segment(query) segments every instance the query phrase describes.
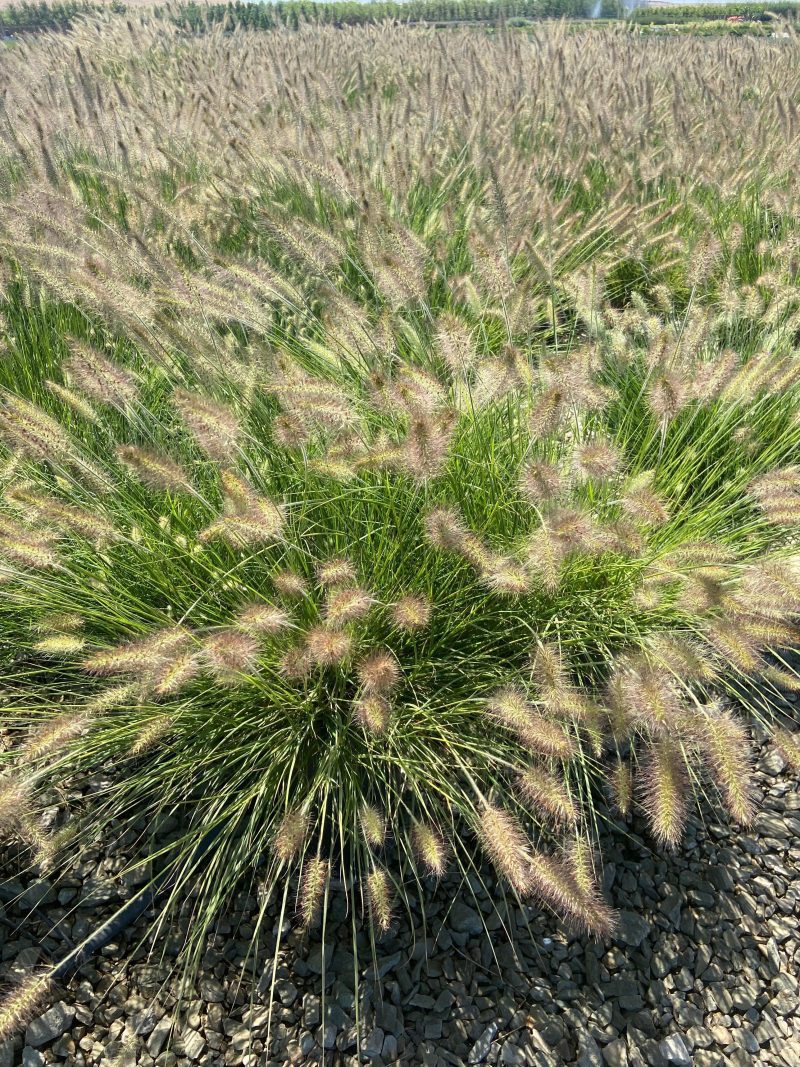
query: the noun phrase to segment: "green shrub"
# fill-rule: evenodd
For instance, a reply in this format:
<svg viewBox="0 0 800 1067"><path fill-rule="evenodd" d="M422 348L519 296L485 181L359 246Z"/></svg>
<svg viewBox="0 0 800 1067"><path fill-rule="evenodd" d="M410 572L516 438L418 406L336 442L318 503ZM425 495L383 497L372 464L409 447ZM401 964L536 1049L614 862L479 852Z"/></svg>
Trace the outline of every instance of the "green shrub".
<svg viewBox="0 0 800 1067"><path fill-rule="evenodd" d="M423 879L488 858L510 893L540 900L574 925L603 934L614 917L595 885L593 847L607 792L620 813L641 804L661 845L677 846L695 792L716 795L735 820L749 821L747 724L740 703L768 724L774 714L753 686L798 687L779 654L796 641L800 494L794 181L769 86L798 87L797 44L755 54L752 41L652 41L551 29L541 41L456 35L437 42L396 29L187 39L148 14L140 22L109 19L101 48L82 32L15 51L1 77L15 128L4 144L9 163L1 243L5 261L0 540L5 697L0 822L46 868L59 869L90 843L143 819L150 830L133 851L171 873L171 903L196 892L194 951L207 924L253 868L303 925L318 920L333 872L354 886L378 937ZM741 48L747 58L755 119L703 126L710 83L720 107L732 99ZM606 100L625 100L610 138L607 104L587 113L581 71L603 55ZM478 131L466 86L492 86L493 120ZM41 63L50 73L50 114L24 87ZM56 827L45 832L38 815L58 787L65 798ZM675 90L652 92L664 70L690 72ZM113 121L94 101L118 96ZM99 771L109 776L101 793L85 796ZM178 816L178 831L164 834L162 816Z"/></svg>

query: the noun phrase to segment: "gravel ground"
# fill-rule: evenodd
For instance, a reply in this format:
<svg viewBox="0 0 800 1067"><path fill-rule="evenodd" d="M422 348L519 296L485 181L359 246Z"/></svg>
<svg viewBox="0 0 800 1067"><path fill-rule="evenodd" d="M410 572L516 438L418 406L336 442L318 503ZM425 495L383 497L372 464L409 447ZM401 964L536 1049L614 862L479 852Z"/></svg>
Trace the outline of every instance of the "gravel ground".
<svg viewBox="0 0 800 1067"><path fill-rule="evenodd" d="M167 941L165 959L153 959L138 942L143 926L130 930L57 991L55 1004L15 1042L0 1046L0 1067L40 1067L44 1064L162 1067L237 1065L342 1064L362 1063L444 1065L478 1064L598 1067L744 1067L751 1064L800 1065L800 790L777 753L763 753L758 765L759 817L747 836L707 816L690 827L683 848L669 857L655 852L641 824L615 830L605 843L604 887L620 913L618 935L604 943L566 934L553 919L530 909L507 908L502 919L491 908L492 879L485 871L466 883L454 877L431 889L426 904L427 926L401 917L372 958L366 933L361 933L360 1038L355 1026L352 929L341 898L332 900L324 947L318 932L303 940L290 931L281 944L270 1047L266 1048L272 951L277 923L253 966L244 966L257 900L244 894L230 916L209 939L199 985L186 1001L182 1027L172 1025L177 1012L169 958L177 949L178 935ZM42 957L58 958L136 886L136 875L119 882L122 858L97 854L59 884L7 882L0 886L0 932L4 972L24 971ZM324 1019L319 995L323 956L326 964ZM514 928L513 946L503 928Z"/></svg>

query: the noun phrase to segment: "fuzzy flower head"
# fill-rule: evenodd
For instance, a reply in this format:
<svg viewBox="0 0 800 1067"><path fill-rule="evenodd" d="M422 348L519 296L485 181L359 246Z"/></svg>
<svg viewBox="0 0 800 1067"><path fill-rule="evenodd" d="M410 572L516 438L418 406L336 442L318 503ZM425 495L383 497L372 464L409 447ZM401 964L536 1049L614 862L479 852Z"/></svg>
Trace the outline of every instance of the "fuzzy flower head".
<svg viewBox="0 0 800 1067"><path fill-rule="evenodd" d="M407 595L402 597L392 606L391 613L392 620L399 629L410 632L424 629L428 624L432 611L432 603L426 598L421 596Z"/></svg>
<svg viewBox="0 0 800 1067"><path fill-rule="evenodd" d="M401 671L399 663L393 653L387 649L379 649L367 655L359 663L357 669L358 677L365 692L375 694L389 694L395 689L401 679Z"/></svg>
<svg viewBox="0 0 800 1067"><path fill-rule="evenodd" d="M375 602L367 591L357 586L341 586L332 589L326 599L324 607L324 618L327 625L331 627L339 627L347 623L361 619L368 614Z"/></svg>
<svg viewBox="0 0 800 1067"><path fill-rule="evenodd" d="M344 558L338 557L322 561L317 568L316 573L319 584L326 587L355 583L356 579L356 573L352 564Z"/></svg>
<svg viewBox="0 0 800 1067"><path fill-rule="evenodd" d="M353 640L350 634L344 631L330 628L324 625L314 627L307 632L305 640L305 649L308 659L315 665L325 667L337 665L348 658L353 646Z"/></svg>

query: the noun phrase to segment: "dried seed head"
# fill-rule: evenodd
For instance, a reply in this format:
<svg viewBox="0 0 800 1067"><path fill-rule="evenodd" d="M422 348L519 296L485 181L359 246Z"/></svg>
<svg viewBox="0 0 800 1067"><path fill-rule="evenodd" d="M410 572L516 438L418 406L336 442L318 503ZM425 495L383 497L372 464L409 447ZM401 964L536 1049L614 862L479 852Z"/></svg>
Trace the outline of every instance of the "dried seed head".
<svg viewBox="0 0 800 1067"><path fill-rule="evenodd" d="M800 614L800 584L796 570L796 562L793 558L785 559L765 559L758 563L750 565L742 576L738 591L739 595L750 611L764 616L782 618L792 614Z"/></svg>
<svg viewBox="0 0 800 1067"><path fill-rule="evenodd" d="M56 464L61 464L74 458L74 450L71 440L61 425L35 405L19 397L3 392L0 396L0 436L21 453L35 460L47 461Z"/></svg>
<svg viewBox="0 0 800 1067"><path fill-rule="evenodd" d="M671 739L656 741L651 745L644 764L641 786L641 803L648 817L652 831L660 844L673 847L680 841L687 818L687 799L690 789L686 764L679 746Z"/></svg>
<svg viewBox="0 0 800 1067"><path fill-rule="evenodd" d="M449 314L445 314L439 317L435 338L437 347L447 367L454 376L461 376L466 374L473 366L476 356L471 332L466 325L454 316Z"/></svg>
<svg viewBox="0 0 800 1067"><path fill-rule="evenodd" d="M773 743L788 765L795 771L800 770L800 734L782 728L775 731L773 737Z"/></svg>
<svg viewBox="0 0 800 1067"><path fill-rule="evenodd" d="M539 505L551 502L559 497L565 488L565 480L561 469L555 464L542 461L536 461L529 464L522 470L520 478L520 490L525 497L535 504Z"/></svg>
<svg viewBox="0 0 800 1067"><path fill-rule="evenodd" d="M307 929L316 922L320 913L328 883L330 868L328 860L313 856L304 863L300 886L300 905L299 909L302 926Z"/></svg>
<svg viewBox="0 0 800 1067"><path fill-rule="evenodd" d="M298 449L307 445L311 439L311 430L308 424L295 414L283 413L275 417L272 426L273 436L278 444L287 449Z"/></svg>
<svg viewBox="0 0 800 1067"><path fill-rule="evenodd" d="M653 488L654 472L646 471L631 479L628 483L620 500L622 511L638 524L656 526L661 525L669 519L669 513L665 505Z"/></svg>
<svg viewBox="0 0 800 1067"><path fill-rule="evenodd" d="M576 552L593 553L605 551L609 545L605 529L597 520L596 516L582 507L552 509L546 516L545 523L552 537L556 539L566 554Z"/></svg>
<svg viewBox="0 0 800 1067"><path fill-rule="evenodd" d="M412 843L417 858L429 875L439 878L443 876L447 868L450 851L444 838L434 827L424 823L415 823L412 832Z"/></svg>
<svg viewBox="0 0 800 1067"><path fill-rule="evenodd" d="M368 733L379 735L384 733L388 727L391 713L391 707L388 701L383 695L371 693L362 695L354 702L353 711L356 719Z"/></svg>
<svg viewBox="0 0 800 1067"><path fill-rule="evenodd" d="M375 868L368 876L366 882L367 896L372 920L379 933L384 934L390 929L392 921L392 897L388 875L382 868Z"/></svg>
<svg viewBox="0 0 800 1067"><path fill-rule="evenodd" d="M19 984L7 992L0 1004L0 1044L11 1038L29 1022L39 1014L48 1002L52 987L52 982L48 974L31 974L23 979Z"/></svg>
<svg viewBox="0 0 800 1067"><path fill-rule="evenodd" d="M739 620L719 618L706 625L706 636L713 649L723 658L744 674L752 674L761 668L762 660L759 652L760 642L752 633L748 633Z"/></svg>
<svg viewBox="0 0 800 1067"><path fill-rule="evenodd" d="M283 863L288 863L297 856L306 844L310 827L310 819L308 815L298 809L291 809L282 819L273 838L273 848L279 860Z"/></svg>
<svg viewBox="0 0 800 1067"><path fill-rule="evenodd" d="M677 371L663 370L655 376L650 385L647 394L647 398L652 411L659 419L670 420L674 418L685 405L690 398L689 384L684 375Z"/></svg>
<svg viewBox="0 0 800 1067"><path fill-rule="evenodd" d="M31 826L32 820L26 820L21 829L21 835L25 841L33 849L33 860L43 874L47 874L55 870L59 855L74 838L76 831L72 825L67 825L54 832L42 831L40 826Z"/></svg>
<svg viewBox="0 0 800 1067"><path fill-rule="evenodd" d="M74 385L92 399L100 403L121 407L129 405L136 399L139 383L136 375L106 357L97 350L82 342L74 339L68 339L71 355L62 365L63 370Z"/></svg>
<svg viewBox="0 0 800 1067"><path fill-rule="evenodd" d="M41 725L33 731L22 749L23 760L35 761L64 748L70 741L79 736L87 729L90 723L89 718L85 711L77 713L72 712L59 715Z"/></svg>
<svg viewBox="0 0 800 1067"><path fill-rule="evenodd" d="M282 538L285 522L282 508L267 497L259 495L246 486L244 495L240 495L237 489L245 484L240 481L238 486L230 479L225 487L228 512L201 532L198 537L202 543L220 537L236 548L273 542Z"/></svg>
<svg viewBox="0 0 800 1067"><path fill-rule="evenodd" d="M176 405L191 433L202 450L212 459L224 464L229 463L236 450L241 430L235 417L229 409L201 395L183 390L177 390L174 396Z"/></svg>
<svg viewBox="0 0 800 1067"><path fill-rule="evenodd" d="M559 724L544 718L528 700L524 690L517 686L507 686L492 695L487 704L489 714L508 729L515 733L521 743L532 751L547 756L568 759L574 755L574 742Z"/></svg>
<svg viewBox="0 0 800 1067"><path fill-rule="evenodd" d="M0 556L23 567L38 570L59 568L58 557L52 545L57 536L54 532L30 529L12 521L6 516L0 516Z"/></svg>
<svg viewBox="0 0 800 1067"><path fill-rule="evenodd" d="M531 889L530 867L531 861L530 841L516 818L503 808L487 803L480 817L476 828L479 839L484 850L498 871L509 883L518 895L523 895Z"/></svg>
<svg viewBox="0 0 800 1067"><path fill-rule="evenodd" d="M686 707L680 685L676 679L667 671L642 657L621 656L616 661L609 684L608 699L619 720L631 726L645 726L660 737L673 738L684 722L686 715Z"/></svg>
<svg viewBox="0 0 800 1067"><path fill-rule="evenodd" d="M21 817L27 809L29 804L31 791L28 783L17 777L5 777L0 780L0 841L4 838L8 832L16 828Z"/></svg>
<svg viewBox="0 0 800 1067"><path fill-rule="evenodd" d="M119 445L116 451L117 457L132 474L145 484L157 490L188 491L189 481L187 474L179 464L168 457L150 450L127 445Z"/></svg>
<svg viewBox="0 0 800 1067"><path fill-rule="evenodd" d="M448 551L460 552L463 544L468 534L462 519L455 509L443 507L436 507L425 516L425 529L428 539L435 547Z"/></svg>
<svg viewBox="0 0 800 1067"><path fill-rule="evenodd" d="M612 798L617 809L623 817L627 816L631 810L633 799L633 779L630 764L618 756L611 770L609 778L609 786Z"/></svg>
<svg viewBox="0 0 800 1067"><path fill-rule="evenodd" d="M57 634L45 638L35 643L34 648L39 652L49 656L69 656L82 650L85 645L85 638L72 634Z"/></svg>
<svg viewBox="0 0 800 1067"><path fill-rule="evenodd" d="M531 663L531 670L534 682L544 691L563 690L569 688L571 683L567 669L559 646L554 643L539 641L535 647Z"/></svg>
<svg viewBox="0 0 800 1067"><path fill-rule="evenodd" d="M286 650L279 659L278 668L281 675L290 682L302 682L308 679L313 669L314 665L305 646L295 646Z"/></svg>
<svg viewBox="0 0 800 1067"><path fill-rule="evenodd" d="M634 522L626 519L620 519L606 524L605 528L608 540L608 550L626 556L639 556L643 554L645 547L645 539L641 531Z"/></svg>
<svg viewBox="0 0 800 1067"><path fill-rule="evenodd" d="M584 836L575 835L568 841L563 851L564 859L562 867L574 880L582 897L577 902L580 910L575 915L578 924L596 937L607 936L613 933L617 924L616 916L602 898L596 876L594 851L590 843Z"/></svg>
<svg viewBox="0 0 800 1067"><path fill-rule="evenodd" d="M647 646L657 664L677 677L689 681L713 681L718 675L718 667L714 657L696 641L687 638L664 633L651 635L647 642Z"/></svg>
<svg viewBox="0 0 800 1067"><path fill-rule="evenodd" d="M305 640L305 648L309 661L318 666L332 666L340 663L348 658L352 650L353 640L349 634L343 631L331 629L326 626L315 626L307 632Z"/></svg>
<svg viewBox="0 0 800 1067"><path fill-rule="evenodd" d="M154 749L161 741L171 733L174 727L175 721L173 715L163 714L155 717L138 731L129 750L132 757L139 757Z"/></svg>
<svg viewBox="0 0 800 1067"><path fill-rule="evenodd" d="M575 826L579 818L579 812L563 781L541 767L530 766L519 773L518 781L520 790L525 799L534 806L538 813L543 814L557 825Z"/></svg>
<svg viewBox="0 0 800 1067"><path fill-rule="evenodd" d="M403 364L397 373L390 391L391 399L398 407L407 412L420 417L432 415L444 407L447 402L447 391L442 382L421 368L408 364Z"/></svg>
<svg viewBox="0 0 800 1067"><path fill-rule="evenodd" d="M124 672L155 670L184 650L191 641L191 633L180 626L169 626L136 641L128 642L113 648L99 652L83 661L83 669L91 673L103 675Z"/></svg>
<svg viewBox="0 0 800 1067"><path fill-rule="evenodd" d="M24 485L16 485L6 490L5 496L6 500L24 510L28 515L56 528L76 534L99 546L117 539L119 534L111 523L97 514L72 505L65 504L55 498Z"/></svg>
<svg viewBox="0 0 800 1067"><path fill-rule="evenodd" d="M359 680L366 693L389 694L395 689L401 679L401 671L399 663L393 653L388 649L378 649L368 655L358 663L357 672Z"/></svg>
<svg viewBox="0 0 800 1067"><path fill-rule="evenodd" d="M555 594L559 587L562 569L567 553L558 539L554 537L546 525L542 525L529 539L527 547L527 564L531 574L537 578L549 593Z"/></svg>
<svg viewBox="0 0 800 1067"><path fill-rule="evenodd" d="M362 618L369 612L375 602L367 591L357 586L342 586L331 589L326 599L324 607L324 616L327 626L337 627Z"/></svg>
<svg viewBox="0 0 800 1067"><path fill-rule="evenodd" d="M316 570L317 578L321 586L334 586L353 583L357 580L354 566L344 558L334 558L320 562Z"/></svg>
<svg viewBox="0 0 800 1067"><path fill-rule="evenodd" d="M429 621L432 609L432 603L426 598L421 596L407 595L399 599L393 606L391 610L391 617L396 626L402 630L411 632L425 628Z"/></svg>
<svg viewBox="0 0 800 1067"><path fill-rule="evenodd" d="M45 388L78 415L94 425L102 425L102 420L89 402L84 397L61 385L51 380L44 380Z"/></svg>
<svg viewBox="0 0 800 1067"><path fill-rule="evenodd" d="M291 623L289 615L281 609L266 602L257 602L244 606L235 618L235 626L252 634L262 634L271 635L279 633L290 627Z"/></svg>
<svg viewBox="0 0 800 1067"><path fill-rule="evenodd" d="M504 596L518 596L527 592L531 582L530 576L525 568L512 557L490 555L482 564L480 568L482 583L495 593Z"/></svg>
<svg viewBox="0 0 800 1067"><path fill-rule="evenodd" d="M248 634L234 628L227 628L206 637L203 643L203 654L206 661L217 676L223 680L233 682L241 680L242 676L252 674L257 664L259 653L259 643Z"/></svg>
<svg viewBox="0 0 800 1067"><path fill-rule="evenodd" d="M76 613L60 612L58 613L51 613L41 617L35 624L35 629L41 633L67 635L83 629L85 622L83 618Z"/></svg>
<svg viewBox="0 0 800 1067"><path fill-rule="evenodd" d="M369 847L375 849L381 848L385 844L386 832L386 822L382 814L373 805L363 804L360 813L360 824L363 837Z"/></svg>
<svg viewBox="0 0 800 1067"><path fill-rule="evenodd" d="M165 659L148 672L147 685L152 687L155 696L170 696L178 692L199 673L201 664L201 657L195 649L178 649L174 655Z"/></svg>
<svg viewBox="0 0 800 1067"><path fill-rule="evenodd" d="M279 571L272 575L272 583L276 591L282 596L295 598L304 596L308 590L308 585L305 579L299 574L291 570Z"/></svg>
<svg viewBox="0 0 800 1067"><path fill-rule="evenodd" d="M126 706L132 703L138 703L142 695L142 689L139 683L131 683L117 686L102 690L86 700L85 707L88 712L100 712L117 707Z"/></svg>
<svg viewBox="0 0 800 1067"><path fill-rule="evenodd" d="M593 479L599 481L607 480L617 473L621 465L621 458L617 449L608 442L601 439L596 439L577 446L574 451L572 463L574 472L577 478L583 481Z"/></svg>
<svg viewBox="0 0 800 1067"><path fill-rule="evenodd" d="M726 806L732 818L740 824L747 825L752 822L755 812L750 790L753 774L750 740L744 727L718 699L705 707L698 719L698 740L712 776L721 791Z"/></svg>
<svg viewBox="0 0 800 1067"><path fill-rule="evenodd" d="M800 522L800 468L794 466L774 470L751 481L747 491L757 504L768 521L780 526L793 526Z"/></svg>

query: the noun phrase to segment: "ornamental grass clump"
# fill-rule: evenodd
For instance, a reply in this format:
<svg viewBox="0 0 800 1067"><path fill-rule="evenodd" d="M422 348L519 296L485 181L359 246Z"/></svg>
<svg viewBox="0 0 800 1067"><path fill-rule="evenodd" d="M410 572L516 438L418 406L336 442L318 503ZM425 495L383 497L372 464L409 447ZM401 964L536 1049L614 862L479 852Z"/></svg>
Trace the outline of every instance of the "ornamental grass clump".
<svg viewBox="0 0 800 1067"><path fill-rule="evenodd" d="M417 897L421 880L484 866L506 891L598 936L614 929L613 905L597 889L597 826L609 808L644 811L657 843L675 848L700 795L744 825L752 818L748 721L756 716L797 763L795 725L763 696L800 685L783 651L796 644L800 589L800 364L797 360L797 179L769 98L777 83L800 88L797 42L643 40L620 33L438 37L399 28L188 35L151 13L103 19L14 49L0 77L4 97L3 360L0 369L0 639L5 660L0 825L43 869L56 870L129 825L133 864L152 857L171 905L194 893L194 946L238 885L256 878L302 929L324 919L332 883L342 883L378 938ZM584 69L602 41L601 91L584 100ZM737 124L736 72L748 62L748 122ZM697 116L713 105L715 145L696 148ZM47 68L43 99L32 102L24 83ZM40 819L55 794L64 798L51 830ZM468 104L487 85L491 120Z"/></svg>

